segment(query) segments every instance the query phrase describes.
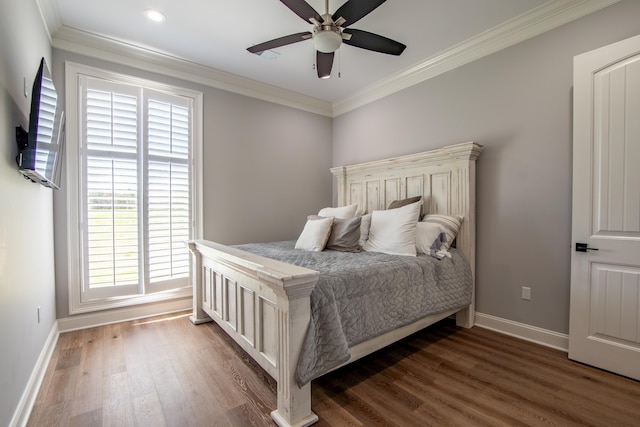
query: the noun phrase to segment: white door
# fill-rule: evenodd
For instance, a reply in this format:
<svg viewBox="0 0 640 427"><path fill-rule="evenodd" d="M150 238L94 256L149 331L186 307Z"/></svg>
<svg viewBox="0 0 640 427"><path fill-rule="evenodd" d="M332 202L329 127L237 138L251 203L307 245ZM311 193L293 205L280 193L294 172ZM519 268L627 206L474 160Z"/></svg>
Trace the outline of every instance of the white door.
<svg viewBox="0 0 640 427"><path fill-rule="evenodd" d="M573 203L571 293L569 355L571 359L640 380L640 35L574 58ZM575 246L581 243L598 250L577 251Z"/></svg>

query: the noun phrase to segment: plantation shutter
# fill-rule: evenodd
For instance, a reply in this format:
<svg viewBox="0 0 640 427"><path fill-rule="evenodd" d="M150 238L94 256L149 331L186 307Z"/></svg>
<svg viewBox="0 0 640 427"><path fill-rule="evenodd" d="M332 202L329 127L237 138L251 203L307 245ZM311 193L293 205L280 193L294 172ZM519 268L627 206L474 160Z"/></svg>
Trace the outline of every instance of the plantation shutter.
<svg viewBox="0 0 640 427"><path fill-rule="evenodd" d="M116 85L101 81L87 80L84 137L85 180L84 205L86 210L85 243L85 290L93 297L104 297L135 294L139 292L141 282L139 234L140 216L138 163L139 111L139 90L125 85ZM113 287L121 288L114 291Z"/></svg>
<svg viewBox="0 0 640 427"><path fill-rule="evenodd" d="M189 254L184 242L189 239L190 222L189 207L189 172L188 167L190 132L190 111L186 102L181 102L175 97L169 98L163 94L149 92L147 102L148 161L147 165L148 181L148 251L149 255L148 272L150 284L178 278L187 278L189 271Z"/></svg>
<svg viewBox="0 0 640 427"><path fill-rule="evenodd" d="M84 142L81 146L84 182L83 266L83 297L89 299L148 293L188 286L189 258L185 243L190 237L189 186L189 152L191 133L191 106L184 98L127 85L86 77L83 91L85 110L83 120Z"/></svg>

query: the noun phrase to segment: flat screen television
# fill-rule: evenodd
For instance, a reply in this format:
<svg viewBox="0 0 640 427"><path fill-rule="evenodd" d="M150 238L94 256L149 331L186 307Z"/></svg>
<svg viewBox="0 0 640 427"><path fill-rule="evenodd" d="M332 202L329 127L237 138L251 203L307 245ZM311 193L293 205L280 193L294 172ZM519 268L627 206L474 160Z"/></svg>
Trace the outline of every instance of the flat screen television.
<svg viewBox="0 0 640 427"><path fill-rule="evenodd" d="M44 57L42 59L33 84L29 120L29 131L27 132L20 126L16 128L16 138L19 152L16 158L19 170L28 179L54 189L60 189L61 167L63 159L64 133L64 113L61 109L58 95Z"/></svg>

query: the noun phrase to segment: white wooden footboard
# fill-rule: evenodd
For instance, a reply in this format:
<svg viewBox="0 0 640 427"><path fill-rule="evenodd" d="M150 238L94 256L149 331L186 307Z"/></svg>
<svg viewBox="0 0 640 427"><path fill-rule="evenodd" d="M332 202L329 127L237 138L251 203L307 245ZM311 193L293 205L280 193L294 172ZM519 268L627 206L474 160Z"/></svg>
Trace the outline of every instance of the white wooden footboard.
<svg viewBox="0 0 640 427"><path fill-rule="evenodd" d="M187 244L194 256L193 311L192 322L196 324L213 320L219 325L264 369L277 381L277 409L270 414L279 426L309 426L319 419L311 410L311 389L309 384L301 388L297 386L294 376L302 344L310 319L310 295L318 280L318 272L248 253L209 241L191 241Z"/></svg>

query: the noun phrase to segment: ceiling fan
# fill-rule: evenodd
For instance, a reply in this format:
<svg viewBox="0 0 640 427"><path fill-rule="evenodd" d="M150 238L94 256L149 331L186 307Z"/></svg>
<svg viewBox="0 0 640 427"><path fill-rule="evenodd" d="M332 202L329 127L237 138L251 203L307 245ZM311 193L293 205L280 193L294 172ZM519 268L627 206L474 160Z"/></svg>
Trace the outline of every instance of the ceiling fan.
<svg viewBox="0 0 640 427"><path fill-rule="evenodd" d="M329 15L329 0L325 1L326 14L320 15L304 0L281 0L285 5L304 20L314 25L312 31L298 33L282 37L252 46L246 49L250 52L259 55L268 50L306 40L312 39L316 50L316 70L319 78L326 78L330 77L334 59L334 53L343 43L360 48L393 55L400 55L406 47L404 44L376 34L361 30L346 28L367 15L387 0L347 0L333 15Z"/></svg>

